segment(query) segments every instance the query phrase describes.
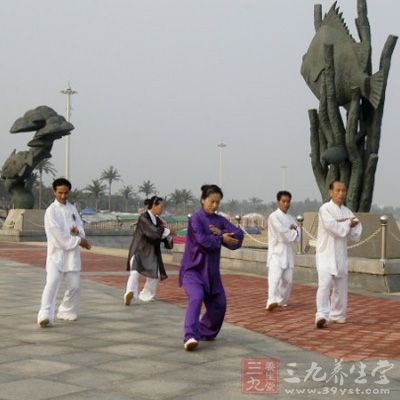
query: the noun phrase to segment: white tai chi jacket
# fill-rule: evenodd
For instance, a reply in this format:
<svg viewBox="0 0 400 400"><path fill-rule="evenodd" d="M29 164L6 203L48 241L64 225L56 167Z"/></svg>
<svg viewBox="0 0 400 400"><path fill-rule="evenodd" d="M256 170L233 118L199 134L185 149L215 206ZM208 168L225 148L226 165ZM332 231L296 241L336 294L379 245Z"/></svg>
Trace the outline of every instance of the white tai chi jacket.
<svg viewBox="0 0 400 400"><path fill-rule="evenodd" d="M356 242L360 240L362 229L361 223L352 228L350 226L351 223L350 218L355 217L350 209L343 205L339 207L332 200L320 206L316 250L316 263L318 271L322 271L327 272L337 277L342 277L348 274L347 240L349 239ZM344 218L347 219L342 222L337 221Z"/></svg>
<svg viewBox="0 0 400 400"><path fill-rule="evenodd" d="M81 261L79 244L81 237L85 237L82 221L75 207L68 202L64 205L56 200L46 209L44 220L45 230L47 238L47 250L46 269L55 268L62 272L81 271ZM75 235L71 234L71 228L75 226L79 229L79 234Z"/></svg>
<svg viewBox="0 0 400 400"><path fill-rule="evenodd" d="M299 241L300 237L300 232L299 228L295 229L290 229L291 225L296 223L293 217L283 212L279 208L269 215L268 220L268 249L267 266L270 268L278 268L286 269L287 267L292 268L294 267L294 260L292 246L293 243Z"/></svg>

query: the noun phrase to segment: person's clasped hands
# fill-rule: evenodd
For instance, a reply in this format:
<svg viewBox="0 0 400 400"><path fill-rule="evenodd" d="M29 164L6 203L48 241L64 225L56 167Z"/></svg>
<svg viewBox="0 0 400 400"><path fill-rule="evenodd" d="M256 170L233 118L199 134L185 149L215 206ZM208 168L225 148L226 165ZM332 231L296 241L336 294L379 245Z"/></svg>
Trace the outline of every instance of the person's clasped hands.
<svg viewBox="0 0 400 400"><path fill-rule="evenodd" d="M86 238L82 237L80 239L79 246L88 250L92 249L91 248L91 245L89 241ZM79 236L80 233L78 228L76 226L72 226L70 230L71 234L75 236Z"/></svg>
<svg viewBox="0 0 400 400"><path fill-rule="evenodd" d="M209 225L209 228L212 233L217 236L222 235L222 239L223 243L224 243L227 245L235 245L240 241L234 237L234 233L224 233L222 234L222 232L220 229L213 225Z"/></svg>

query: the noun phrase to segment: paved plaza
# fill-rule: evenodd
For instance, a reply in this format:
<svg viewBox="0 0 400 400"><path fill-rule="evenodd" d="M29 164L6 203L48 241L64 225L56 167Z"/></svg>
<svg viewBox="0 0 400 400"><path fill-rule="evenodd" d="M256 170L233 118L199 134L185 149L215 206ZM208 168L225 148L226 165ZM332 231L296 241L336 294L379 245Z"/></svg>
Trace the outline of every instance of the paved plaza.
<svg viewBox="0 0 400 400"><path fill-rule="evenodd" d="M0 400L81 399L113 400L132 399L243 399L317 399L325 398L358 399L368 397L374 399L398 399L400 395L400 340L399 295L351 293L349 301L349 322L345 325L334 325L322 330L315 329L313 322L315 310L315 286L295 284L289 307L270 313L265 310L266 280L255 276L225 273L223 279L228 299L228 309L225 323L216 341L202 342L196 352L183 351L182 332L185 302L184 292L177 284L177 266L166 265L170 278L161 284L156 301L149 303L136 303L128 307L123 305L122 298L127 277L124 251L96 248L83 254L81 315L77 322L57 321L56 326L42 329L35 324L45 277L45 246L16 243L0 243Z"/></svg>

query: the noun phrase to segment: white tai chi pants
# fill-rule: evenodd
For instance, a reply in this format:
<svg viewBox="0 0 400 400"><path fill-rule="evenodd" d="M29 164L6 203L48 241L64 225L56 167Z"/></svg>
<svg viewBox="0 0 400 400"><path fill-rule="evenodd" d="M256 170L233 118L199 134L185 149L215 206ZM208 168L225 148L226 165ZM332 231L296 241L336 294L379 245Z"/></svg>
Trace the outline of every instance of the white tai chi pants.
<svg viewBox="0 0 400 400"><path fill-rule="evenodd" d="M333 320L346 319L347 313L348 283L348 276L346 275L339 277L333 275L325 271L318 270L318 288L316 298L317 307L316 320L323 318L327 320Z"/></svg>
<svg viewBox="0 0 400 400"><path fill-rule="evenodd" d="M62 301L58 309L57 318L61 319L72 320L76 320L79 314L80 292L80 271L61 272L54 268L47 270L46 283L43 292L41 302L41 307L37 319L38 323L45 319L49 319L49 323L54 323L55 306L61 279L64 278L66 285L66 290Z"/></svg>
<svg viewBox="0 0 400 400"><path fill-rule="evenodd" d="M153 300L156 294L157 289L159 281L159 278L152 278L146 277L145 285L139 294L139 283L140 273L135 270L131 270L127 283L126 289L126 293L133 292L134 296L134 300L139 300L147 302Z"/></svg>
<svg viewBox="0 0 400 400"><path fill-rule="evenodd" d="M287 305L290 294L291 293L293 277L293 269L289 267L284 269L278 266L268 266L268 293L267 308L271 303L276 303L282 306Z"/></svg>

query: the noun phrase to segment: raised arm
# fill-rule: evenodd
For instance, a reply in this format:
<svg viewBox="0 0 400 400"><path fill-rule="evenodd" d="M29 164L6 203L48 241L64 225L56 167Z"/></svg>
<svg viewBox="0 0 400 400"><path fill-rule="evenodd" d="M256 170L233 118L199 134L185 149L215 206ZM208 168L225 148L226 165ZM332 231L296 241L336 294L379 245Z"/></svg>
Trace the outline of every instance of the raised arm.
<svg viewBox="0 0 400 400"><path fill-rule="evenodd" d="M214 235L211 231L208 226L204 227L204 222L202 222L198 215L193 215L190 219L188 228L193 235L195 240L199 245L205 249L219 249L222 244L222 235Z"/></svg>
<svg viewBox="0 0 400 400"><path fill-rule="evenodd" d="M350 241L357 242L360 240L362 232L362 225L359 221L359 223L350 229L350 232L348 237Z"/></svg>
<svg viewBox="0 0 400 400"><path fill-rule="evenodd" d="M78 235L79 236L83 238L85 238L85 234L83 222L75 206L72 205L75 224L75 225L79 232Z"/></svg>
<svg viewBox="0 0 400 400"><path fill-rule="evenodd" d="M319 220L327 231L331 233L334 237L345 238L349 234L351 222L349 218L344 221L339 221L332 215L329 212L326 207L322 207L319 212Z"/></svg>
<svg viewBox="0 0 400 400"><path fill-rule="evenodd" d="M237 243L233 245L229 245L225 243L222 243L223 245L231 250L235 250L241 247L243 242L244 235L242 230L231 223L225 218L223 218L224 222L223 233L232 233L234 238L238 240L238 243Z"/></svg>
<svg viewBox="0 0 400 400"><path fill-rule="evenodd" d="M277 235L279 241L286 244L293 243L299 240L299 227L294 228L295 224L293 220L291 227L287 227L286 225L282 223L276 215L270 214L268 221L269 227L271 227Z"/></svg>
<svg viewBox="0 0 400 400"><path fill-rule="evenodd" d="M140 223L140 227L144 235L148 238L154 240L161 240L163 235L164 229L166 229L162 226L155 226L143 213L139 218L138 225L138 227Z"/></svg>
<svg viewBox="0 0 400 400"><path fill-rule="evenodd" d="M72 235L70 231L64 231L61 225L57 219L55 214L54 209L48 209L45 214L45 227L47 231L56 242L58 246L64 250L68 251L78 247L81 239L80 236Z"/></svg>

